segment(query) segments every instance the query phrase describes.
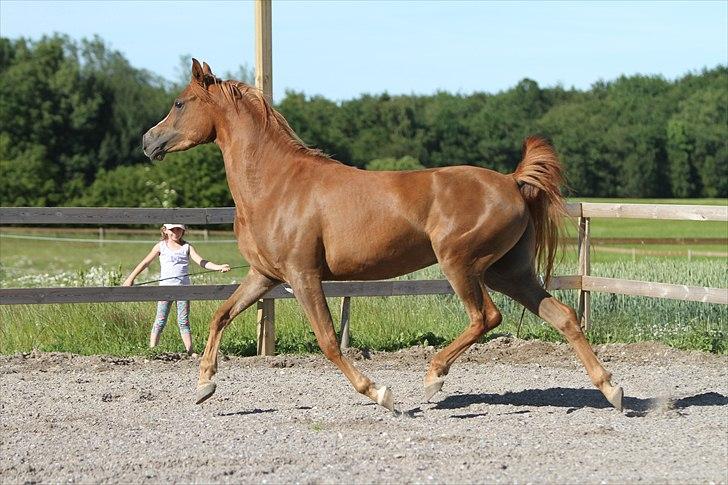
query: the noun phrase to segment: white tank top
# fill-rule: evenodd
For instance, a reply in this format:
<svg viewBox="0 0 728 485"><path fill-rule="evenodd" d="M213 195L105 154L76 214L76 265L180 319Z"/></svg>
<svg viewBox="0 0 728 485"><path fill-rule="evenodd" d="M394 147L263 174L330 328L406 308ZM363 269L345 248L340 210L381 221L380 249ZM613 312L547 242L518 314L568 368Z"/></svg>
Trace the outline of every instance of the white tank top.
<svg viewBox="0 0 728 485"><path fill-rule="evenodd" d="M160 255L159 255L161 270L159 286L190 285L189 272L189 244L184 244L178 251L173 251L167 246L166 241L160 241L159 246Z"/></svg>

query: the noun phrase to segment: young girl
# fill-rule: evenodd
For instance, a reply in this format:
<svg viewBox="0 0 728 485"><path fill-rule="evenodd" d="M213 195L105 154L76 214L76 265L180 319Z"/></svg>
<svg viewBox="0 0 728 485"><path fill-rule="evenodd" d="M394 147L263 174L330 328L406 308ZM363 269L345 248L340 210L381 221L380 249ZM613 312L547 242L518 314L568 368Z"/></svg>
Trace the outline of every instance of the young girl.
<svg viewBox="0 0 728 485"><path fill-rule="evenodd" d="M136 277L159 255L160 260L161 272L159 285L189 285L189 258L205 269L218 270L225 273L231 269L228 264L219 265L201 258L194 248L182 239L186 228L181 224L164 224L161 228L162 237L160 242L155 245L150 252L137 266L124 282L122 286L132 286ZM177 319L181 336L187 353L193 354L189 320L190 305L189 301L177 301ZM158 343L160 334L166 324L172 301L158 301L156 318L151 331L149 345L153 349Z"/></svg>

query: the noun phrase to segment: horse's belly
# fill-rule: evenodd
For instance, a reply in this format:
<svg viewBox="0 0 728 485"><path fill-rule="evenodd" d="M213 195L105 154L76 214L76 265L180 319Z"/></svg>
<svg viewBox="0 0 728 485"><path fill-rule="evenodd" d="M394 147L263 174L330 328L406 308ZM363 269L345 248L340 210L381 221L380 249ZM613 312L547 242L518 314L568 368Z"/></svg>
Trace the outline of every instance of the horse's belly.
<svg viewBox="0 0 728 485"><path fill-rule="evenodd" d="M369 241L364 241L357 247L350 247L345 251L328 248L326 252L326 265L324 279L335 280L361 280L386 279L403 275L434 264L436 260L432 247L428 239L414 241L401 242L375 248L368 246Z"/></svg>

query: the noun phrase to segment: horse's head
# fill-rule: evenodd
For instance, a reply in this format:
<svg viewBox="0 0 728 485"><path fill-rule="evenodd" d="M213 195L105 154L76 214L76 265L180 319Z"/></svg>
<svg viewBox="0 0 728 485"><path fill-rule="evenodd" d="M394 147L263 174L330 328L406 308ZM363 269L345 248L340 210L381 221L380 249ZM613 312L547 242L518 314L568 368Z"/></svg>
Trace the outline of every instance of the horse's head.
<svg viewBox="0 0 728 485"><path fill-rule="evenodd" d="M200 144L208 143L215 139L215 128L213 106L209 101L208 87L217 81L207 63L200 64L196 59L192 59L192 73L190 83L176 98L171 109L165 118L143 135L142 144L144 153L152 160L162 160L166 153L185 150Z"/></svg>

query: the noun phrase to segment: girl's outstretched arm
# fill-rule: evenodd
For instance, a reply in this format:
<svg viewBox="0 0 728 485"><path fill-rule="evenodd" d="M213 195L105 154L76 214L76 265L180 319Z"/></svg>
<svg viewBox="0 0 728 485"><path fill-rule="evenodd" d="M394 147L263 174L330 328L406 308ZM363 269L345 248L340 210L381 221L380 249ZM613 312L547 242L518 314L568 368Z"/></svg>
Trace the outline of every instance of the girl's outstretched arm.
<svg viewBox="0 0 728 485"><path fill-rule="evenodd" d="M230 266L228 264L224 264L220 265L203 259L201 257L197 252L191 244L190 247L190 256L194 262L201 266L203 269L217 270L222 272L226 272L230 270Z"/></svg>
<svg viewBox="0 0 728 485"><path fill-rule="evenodd" d="M156 244L150 252L137 266L122 284L122 286L132 286L136 277L160 254L159 248L159 244Z"/></svg>

